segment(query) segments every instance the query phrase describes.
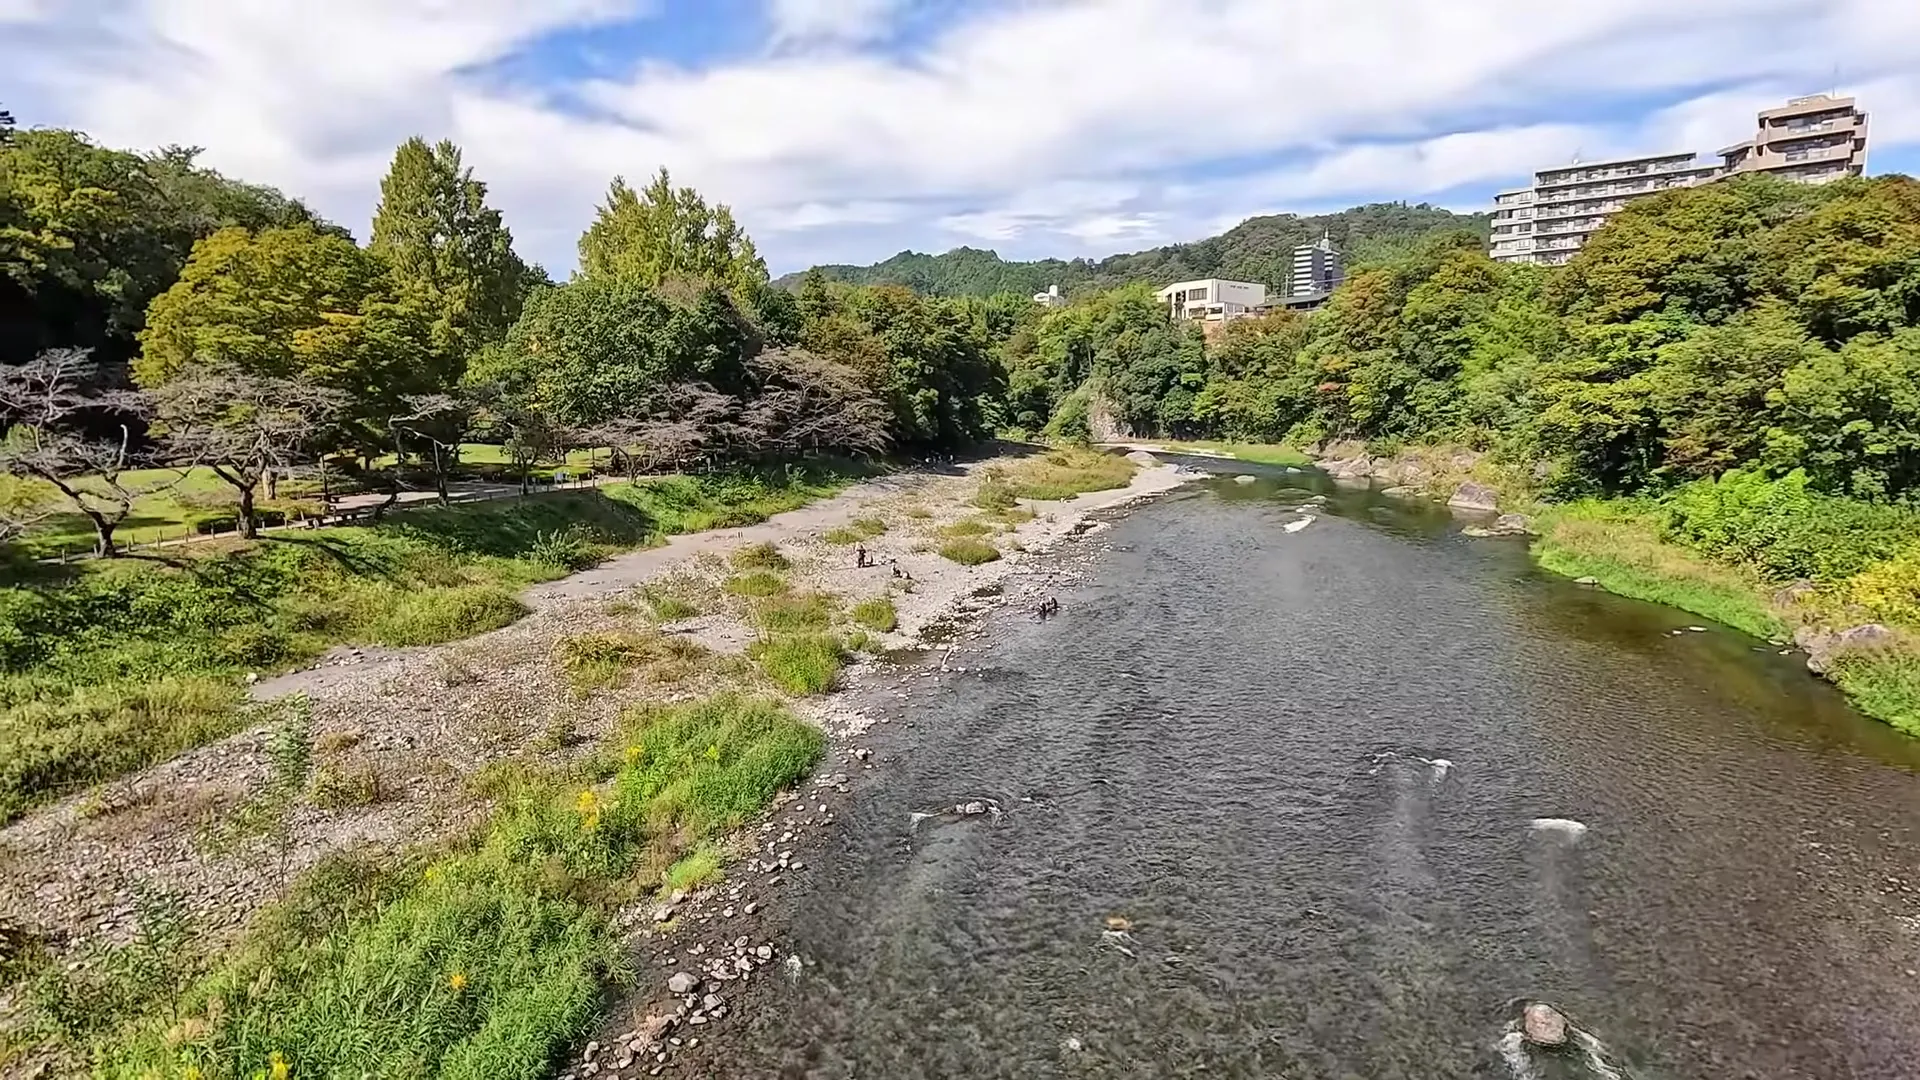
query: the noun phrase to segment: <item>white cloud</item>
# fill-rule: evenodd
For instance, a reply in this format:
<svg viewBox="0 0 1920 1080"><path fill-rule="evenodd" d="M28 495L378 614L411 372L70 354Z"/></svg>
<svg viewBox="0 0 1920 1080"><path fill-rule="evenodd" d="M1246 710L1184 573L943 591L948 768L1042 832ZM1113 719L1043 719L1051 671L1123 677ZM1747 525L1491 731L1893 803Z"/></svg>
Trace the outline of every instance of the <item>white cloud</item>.
<svg viewBox="0 0 1920 1080"><path fill-rule="evenodd" d="M1351 0L1338 4L1281 4L1266 0L1191 0L1172 18L1162 0L1058 0L957 7L946 26L903 53L880 51L905 5L897 0L768 0L769 50L703 62L639 57L622 75L575 84L505 84L487 66L552 32L643 14L651 0L339 0L326 6L262 4L254 0L105 0L89 5L0 0L0 14L29 21L0 40L5 92L25 121L76 125L115 145L202 144L217 167L307 196L341 222L364 230L392 145L413 132L459 140L528 251L560 273L572 264L573 242L615 172L641 178L660 166L734 207L779 267L802 265L818 255L988 241L1024 254L1090 254L1196 235L1251 211L1487 189L1569 156L1672 149L1711 151L1747 135L1755 108L1828 84L1835 60L1873 115L1873 147L1920 143L1920 81L1909 60L1920 48L1920 5L1908 0L1618 0L1603 4L1541 4L1534 0Z"/></svg>
<svg viewBox="0 0 1920 1080"><path fill-rule="evenodd" d="M886 36L891 18L900 6L900 0L768 0L768 16L777 39L784 41L813 41L830 40L848 42L866 41Z"/></svg>

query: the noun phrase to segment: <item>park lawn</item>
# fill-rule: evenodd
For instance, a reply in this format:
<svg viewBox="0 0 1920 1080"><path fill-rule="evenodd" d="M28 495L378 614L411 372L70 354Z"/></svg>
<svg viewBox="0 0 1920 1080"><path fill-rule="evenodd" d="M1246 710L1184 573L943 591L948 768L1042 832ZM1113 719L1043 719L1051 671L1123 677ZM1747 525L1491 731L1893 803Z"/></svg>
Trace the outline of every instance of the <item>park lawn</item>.
<svg viewBox="0 0 1920 1080"><path fill-rule="evenodd" d="M185 471L163 468L128 471L123 480L130 488L179 480L176 485L136 498L133 512L116 531L115 538L123 546L146 545L190 535L195 519L237 507L237 492L209 468L199 465ZM90 553L96 541L92 521L82 514L65 509L65 500L49 485L36 481L0 476L0 506L11 506L43 500L58 511L38 522L20 541L20 547L33 558ZM537 479L549 480L563 465L579 474L606 460L606 455L583 449L570 451L563 460L537 462L532 472ZM461 446L462 464L507 468L512 462L499 444L467 443ZM281 504L318 501L309 481L291 481L283 486ZM392 465L392 454L375 460L376 467ZM265 500L263 488L259 504L264 511L278 505Z"/></svg>

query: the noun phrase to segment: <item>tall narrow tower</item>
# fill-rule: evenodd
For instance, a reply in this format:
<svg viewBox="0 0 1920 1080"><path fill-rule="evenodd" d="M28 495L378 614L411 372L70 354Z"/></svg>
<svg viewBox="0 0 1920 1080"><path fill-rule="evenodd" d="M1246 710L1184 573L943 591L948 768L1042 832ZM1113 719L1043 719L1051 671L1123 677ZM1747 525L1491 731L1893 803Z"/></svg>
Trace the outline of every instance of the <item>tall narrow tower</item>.
<svg viewBox="0 0 1920 1080"><path fill-rule="evenodd" d="M1329 234L1324 230L1319 241L1294 248L1288 291L1289 298L1301 298L1326 294L1332 291L1343 278L1343 273L1340 252L1332 245Z"/></svg>

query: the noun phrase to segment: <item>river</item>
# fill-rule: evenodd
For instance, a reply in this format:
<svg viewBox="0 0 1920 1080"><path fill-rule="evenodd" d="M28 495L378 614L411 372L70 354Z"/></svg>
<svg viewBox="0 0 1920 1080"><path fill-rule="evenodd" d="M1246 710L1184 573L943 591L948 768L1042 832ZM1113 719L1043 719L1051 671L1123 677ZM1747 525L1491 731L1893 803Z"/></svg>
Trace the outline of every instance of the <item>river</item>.
<svg viewBox="0 0 1920 1080"><path fill-rule="evenodd" d="M872 740L882 767L860 775L847 809L778 913L777 937L808 960L799 974L765 986L677 1074L787 1077L1289 1077L1315 1080L1467 1077L1920 1078L1920 745L1858 715L1793 657L1722 627L1674 635L1696 618L1586 589L1532 569L1520 541L1465 539L1445 511L1327 485L1315 475L1249 466L1258 482L1200 481L1115 519L1084 583L1063 590L1057 619L998 615L987 646ZM1591 1037L1588 1050L1544 1055L1507 1036L1522 1003L1554 1003ZM993 800L1005 813L914 818L968 800Z"/></svg>

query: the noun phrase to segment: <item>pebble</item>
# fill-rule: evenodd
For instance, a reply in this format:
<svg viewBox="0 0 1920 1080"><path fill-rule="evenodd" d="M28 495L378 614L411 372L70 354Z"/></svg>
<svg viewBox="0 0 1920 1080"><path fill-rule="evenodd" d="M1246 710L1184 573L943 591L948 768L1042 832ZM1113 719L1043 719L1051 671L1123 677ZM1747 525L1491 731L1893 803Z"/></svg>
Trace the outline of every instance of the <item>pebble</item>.
<svg viewBox="0 0 1920 1080"><path fill-rule="evenodd" d="M685 972L677 972L668 979L668 989L676 995L690 993L699 987L700 981L694 976Z"/></svg>

